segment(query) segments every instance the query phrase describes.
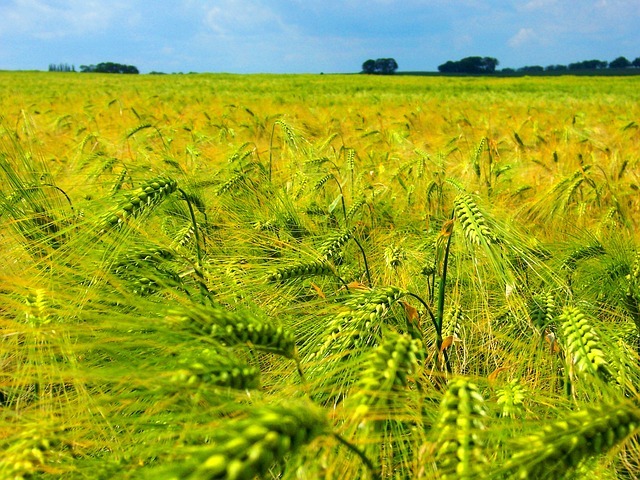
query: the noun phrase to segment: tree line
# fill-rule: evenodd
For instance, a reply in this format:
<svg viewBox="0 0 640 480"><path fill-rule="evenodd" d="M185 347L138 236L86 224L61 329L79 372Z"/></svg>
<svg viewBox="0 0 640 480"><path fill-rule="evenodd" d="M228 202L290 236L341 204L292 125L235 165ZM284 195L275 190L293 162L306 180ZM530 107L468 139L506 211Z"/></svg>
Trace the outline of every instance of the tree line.
<svg viewBox="0 0 640 480"><path fill-rule="evenodd" d="M513 73L517 72L526 73L582 71L612 69L640 68L640 56L632 61L621 55L610 62L598 60L588 60L571 63L567 65L550 65L546 67L537 65L521 67L517 69L507 68L500 70L501 73ZM490 57L471 56L455 61L450 60L438 66L438 72L443 73L470 74L488 74L497 72L496 68L499 64L498 58ZM396 60L392 58L380 58L376 60L370 59L363 62L361 74L381 74L386 75L395 73L398 68Z"/></svg>
<svg viewBox="0 0 640 480"><path fill-rule="evenodd" d="M95 65L80 65L80 72L91 73L107 73L130 74L139 74L138 68L134 66L110 62L106 62Z"/></svg>
<svg viewBox="0 0 640 480"><path fill-rule="evenodd" d="M95 65L80 65L80 72L87 73L107 73L130 74L139 74L139 71L137 67L131 65L127 65L111 62L105 62ZM76 72L75 65L69 65L65 63L56 64L52 63L49 66L48 71L53 72Z"/></svg>
<svg viewBox="0 0 640 480"><path fill-rule="evenodd" d="M632 62L622 55L610 62L598 60L587 60L579 62L571 63L567 65L551 65L544 67L539 65L527 66L521 67L517 69L504 69L501 71L507 73L514 72L533 73L548 72L586 71L591 70L619 69L636 68L640 68L640 57L635 58Z"/></svg>
<svg viewBox="0 0 640 480"><path fill-rule="evenodd" d="M53 72L75 72L75 66L73 65L69 65L65 63L56 64L50 63L49 66L48 71Z"/></svg>

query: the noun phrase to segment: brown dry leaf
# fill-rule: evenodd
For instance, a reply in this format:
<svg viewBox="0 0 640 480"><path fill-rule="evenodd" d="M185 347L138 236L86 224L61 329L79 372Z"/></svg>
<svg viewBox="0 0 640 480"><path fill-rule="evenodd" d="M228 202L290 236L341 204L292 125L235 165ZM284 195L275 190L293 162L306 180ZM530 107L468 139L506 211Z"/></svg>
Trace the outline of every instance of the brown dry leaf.
<svg viewBox="0 0 640 480"><path fill-rule="evenodd" d="M346 285L347 289L360 290L370 290L369 287L368 287L360 282L356 281L354 281L347 284ZM344 286L339 289L342 290L346 287Z"/></svg>
<svg viewBox="0 0 640 480"><path fill-rule="evenodd" d="M455 337L452 335L445 337L442 342L442 344L440 348L440 352L442 353L454 343Z"/></svg>
<svg viewBox="0 0 640 480"><path fill-rule="evenodd" d="M419 314L416 308L411 305L405 301L401 301L400 303L402 304L409 320L410 321L414 323L419 324Z"/></svg>
<svg viewBox="0 0 640 480"><path fill-rule="evenodd" d="M451 234L452 233L455 221L452 218L451 220L447 220L443 225L441 230L439 234L439 239L441 239L448 238Z"/></svg>
<svg viewBox="0 0 640 480"><path fill-rule="evenodd" d="M311 285L318 295L320 297L323 299L326 299L326 295L324 293L321 288L314 283L312 281Z"/></svg>
<svg viewBox="0 0 640 480"><path fill-rule="evenodd" d="M561 349L557 341L557 339L554 333L550 332L545 335L545 341L549 344L550 350L551 355L561 352Z"/></svg>
<svg viewBox="0 0 640 480"><path fill-rule="evenodd" d="M501 366L503 367L499 367L491 373L488 377L488 381L490 382L494 382L497 378L498 375L502 372L508 370L508 367Z"/></svg>

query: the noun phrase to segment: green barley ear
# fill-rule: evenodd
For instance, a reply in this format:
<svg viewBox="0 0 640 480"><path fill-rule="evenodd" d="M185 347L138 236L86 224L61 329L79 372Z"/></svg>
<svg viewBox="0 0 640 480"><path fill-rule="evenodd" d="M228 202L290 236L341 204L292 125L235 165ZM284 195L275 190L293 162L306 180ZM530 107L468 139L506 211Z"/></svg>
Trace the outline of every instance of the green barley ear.
<svg viewBox="0 0 640 480"><path fill-rule="evenodd" d="M347 217L349 220L353 219L353 218L364 205L366 205L366 199L363 197L361 197L352 204L347 212Z"/></svg>
<svg viewBox="0 0 640 480"><path fill-rule="evenodd" d="M260 372L258 368L249 366L230 356L228 352L220 352L209 349L202 350L181 355L177 363L178 370L171 373L170 380L176 384L180 384L190 387L198 387L202 385L212 385L237 389L254 389L259 387L260 381Z"/></svg>
<svg viewBox="0 0 640 480"><path fill-rule="evenodd" d="M37 426L16 431L13 435L0 439L0 447L3 453L0 459L0 477L7 479L17 479L36 478L49 475L63 462L69 461L70 457L74 454L72 445L61 440L61 433L63 428L42 425L42 419Z"/></svg>
<svg viewBox="0 0 640 480"><path fill-rule="evenodd" d="M27 307L25 313L27 324L34 326L42 326L48 324L52 321L51 314L51 309L47 295L47 292L43 289L39 288L35 290L34 294L26 296L25 301Z"/></svg>
<svg viewBox="0 0 640 480"><path fill-rule="evenodd" d="M564 261L562 265L562 268L572 272L576 270L579 261L585 260L604 255L607 253L604 247L599 243L595 243L593 244L575 249Z"/></svg>
<svg viewBox="0 0 640 480"><path fill-rule="evenodd" d="M339 254L343 246L352 238L355 228L350 228L348 229L336 232L328 236L319 247L320 253L327 259L335 257Z"/></svg>
<svg viewBox="0 0 640 480"><path fill-rule="evenodd" d="M526 397L526 392L524 388L517 379L515 379L496 391L497 397L496 403L502 407L501 416L504 417L515 418L521 415L523 411L523 404Z"/></svg>
<svg viewBox="0 0 640 480"><path fill-rule="evenodd" d="M355 169L355 164L356 152L354 148L347 148L345 151L346 167L349 172L353 173Z"/></svg>
<svg viewBox="0 0 640 480"><path fill-rule="evenodd" d="M481 246L486 246L495 243L497 239L487 225L483 215L470 195L462 193L454 199L454 212L455 216L459 221L465 236L471 244Z"/></svg>
<svg viewBox="0 0 640 480"><path fill-rule="evenodd" d="M335 178L333 174L330 173L325 175L315 182L314 186L314 190L318 190L322 188L331 178Z"/></svg>
<svg viewBox="0 0 640 480"><path fill-rule="evenodd" d="M634 259L630 272L626 277L627 287L625 294L630 305L634 305L636 308L630 308L636 315L640 315L640 312L638 312L638 303L640 303L640 252L637 252ZM638 328L640 331L640 316L635 320L638 324Z"/></svg>
<svg viewBox="0 0 640 480"><path fill-rule="evenodd" d="M246 344L258 349L281 355L287 358L296 358L296 352L295 335L282 327L255 318L249 314L244 314L233 312L220 308L191 305L186 309L171 313L166 320L200 335L206 335L229 346L241 344Z"/></svg>
<svg viewBox="0 0 640 480"><path fill-rule="evenodd" d="M408 293L399 287L390 286L352 295L346 300L345 305L348 309L330 319L325 334L325 340L319 350L320 357L335 354L347 359L353 353L375 344L381 336L381 319L395 303Z"/></svg>
<svg viewBox="0 0 640 480"><path fill-rule="evenodd" d="M610 405L605 404L595 407L568 414L564 419L546 426L539 431L521 440L521 450L517 451L501 470L515 472L515 478L526 479L553 478L562 478L580 464L583 460L603 454L638 431L640 426L640 412L636 406L630 404Z"/></svg>
<svg viewBox="0 0 640 480"><path fill-rule="evenodd" d="M420 367L424 360L424 354L422 343L416 339L412 339L409 335L392 332L385 336L383 342L370 353L364 364L364 370L356 387L356 392L353 399L358 406L355 413L357 418L365 416L371 407L381 406L393 401L394 393L406 388L408 384L408 377L418 372Z"/></svg>
<svg viewBox="0 0 640 480"><path fill-rule="evenodd" d="M328 433L328 425L323 413L313 405L308 403L286 405L258 408L247 418L229 421L222 425L213 435L214 446L205 450L202 454L197 455L203 460L193 468L188 466L181 472L180 477L195 480L231 479L238 480L244 479L249 480L259 477L264 479L274 465L285 463L286 458L321 435Z"/></svg>
<svg viewBox="0 0 640 480"><path fill-rule="evenodd" d="M301 136L297 133L295 131L292 126L282 120L276 120L274 125L280 126L285 141L293 150L297 150L299 146L301 140Z"/></svg>
<svg viewBox="0 0 640 480"><path fill-rule="evenodd" d="M100 226L102 230L119 227L129 218L135 218L147 213L152 210L170 195L176 191L178 185L176 180L164 176L160 176L153 179L146 181L137 188L123 195L119 203L115 206L105 215L101 219Z"/></svg>
<svg viewBox="0 0 640 480"><path fill-rule="evenodd" d="M216 195L221 196L225 194L230 191L234 190L237 186L244 182L246 178L246 173L242 171L237 173L217 188Z"/></svg>
<svg viewBox="0 0 640 480"><path fill-rule="evenodd" d="M486 148L487 144L487 138L483 137L474 152L471 161L472 167L477 177L480 178L481 172L480 160L483 152Z"/></svg>
<svg viewBox="0 0 640 480"><path fill-rule="evenodd" d="M440 407L439 419L436 425L439 435L437 443L438 449L436 456L436 461L441 479L469 479L481 477L486 469L486 461L478 434L484 428L483 419L486 415L483 396L479 393L477 386L464 378L450 381L448 389L443 398Z"/></svg>
<svg viewBox="0 0 640 480"><path fill-rule="evenodd" d="M406 253L402 247L397 245L388 245L385 249L383 254L386 266L391 269L396 269L400 267L407 258Z"/></svg>
<svg viewBox="0 0 640 480"><path fill-rule="evenodd" d="M543 332L547 328L553 324L557 312L557 308L554 295L549 290L548 292L534 295L529 310L529 314L533 325Z"/></svg>
<svg viewBox="0 0 640 480"><path fill-rule="evenodd" d="M568 361L573 363L579 373L586 373L606 380L611 376L609 364L602 349L599 337L595 329L591 324L587 316L578 309L574 307L565 307L558 318L558 322L560 323Z"/></svg>
<svg viewBox="0 0 640 480"><path fill-rule="evenodd" d="M461 306L458 302L454 302L446 312L443 320L442 333L443 338L449 337L453 337L454 341L457 340L462 339L462 335L463 323L465 319L465 314Z"/></svg>
<svg viewBox="0 0 640 480"><path fill-rule="evenodd" d="M289 280L318 276L334 275L334 272L331 265L321 260L304 263L301 263L279 268L270 272L267 276L267 282L283 282Z"/></svg>

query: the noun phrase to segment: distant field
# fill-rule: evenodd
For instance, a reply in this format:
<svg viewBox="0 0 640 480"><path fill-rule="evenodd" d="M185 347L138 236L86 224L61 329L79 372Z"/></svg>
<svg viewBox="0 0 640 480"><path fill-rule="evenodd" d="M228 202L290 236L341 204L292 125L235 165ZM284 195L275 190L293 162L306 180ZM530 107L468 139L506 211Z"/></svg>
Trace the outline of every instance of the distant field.
<svg viewBox="0 0 640 480"><path fill-rule="evenodd" d="M528 77L516 78L342 75L108 75L69 73L0 72L0 453L0 478L232 478L237 479L636 478L640 473L638 385L640 381L640 77Z"/></svg>

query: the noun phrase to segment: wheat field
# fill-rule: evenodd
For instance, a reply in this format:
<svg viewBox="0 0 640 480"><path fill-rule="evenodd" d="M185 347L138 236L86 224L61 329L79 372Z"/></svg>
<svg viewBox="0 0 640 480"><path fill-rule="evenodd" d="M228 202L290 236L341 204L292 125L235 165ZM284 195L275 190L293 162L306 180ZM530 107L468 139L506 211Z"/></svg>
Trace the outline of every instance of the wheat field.
<svg viewBox="0 0 640 480"><path fill-rule="evenodd" d="M640 357L640 83L637 77L464 78L340 75L194 75L130 76L0 71L0 416L0 478L383 479L632 479L640 477Z"/></svg>

